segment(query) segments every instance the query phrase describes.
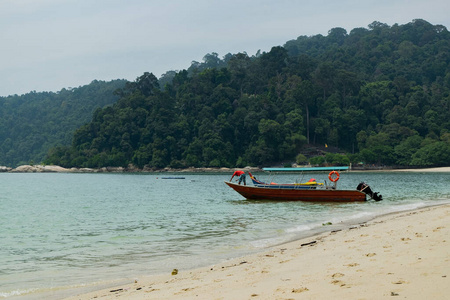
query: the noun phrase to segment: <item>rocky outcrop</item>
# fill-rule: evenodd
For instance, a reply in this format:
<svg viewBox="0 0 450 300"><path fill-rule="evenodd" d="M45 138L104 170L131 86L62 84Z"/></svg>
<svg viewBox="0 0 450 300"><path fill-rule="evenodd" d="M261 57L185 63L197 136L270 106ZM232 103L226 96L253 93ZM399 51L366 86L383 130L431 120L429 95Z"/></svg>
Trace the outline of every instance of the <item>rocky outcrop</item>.
<svg viewBox="0 0 450 300"><path fill-rule="evenodd" d="M9 172L13 169L12 168L4 166L0 166L0 173Z"/></svg>
<svg viewBox="0 0 450 300"><path fill-rule="evenodd" d="M40 172L38 173L49 172L70 172L70 169L67 169L59 166L49 165L51 166L35 165L23 165L11 170L11 172L30 173L35 173Z"/></svg>
<svg viewBox="0 0 450 300"><path fill-rule="evenodd" d="M139 169L131 165L125 168L123 167L105 167L97 169L89 168L64 168L60 166L52 165L22 165L14 169L7 167L0 167L0 172L27 173L113 173L136 172L173 172L196 173L230 173L234 172L237 168L194 168L194 167L183 169L174 169L170 168L158 169L151 169L149 168ZM251 171L253 172L261 170L259 168L251 167L247 167L243 168L238 168L246 171Z"/></svg>

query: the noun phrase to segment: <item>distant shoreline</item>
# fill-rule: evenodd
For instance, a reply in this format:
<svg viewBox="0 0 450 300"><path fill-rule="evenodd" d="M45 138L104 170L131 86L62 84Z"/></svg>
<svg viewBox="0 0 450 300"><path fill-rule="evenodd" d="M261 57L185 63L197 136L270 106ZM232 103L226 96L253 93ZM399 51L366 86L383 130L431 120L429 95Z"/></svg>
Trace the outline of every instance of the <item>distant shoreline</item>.
<svg viewBox="0 0 450 300"><path fill-rule="evenodd" d="M234 172L234 170L239 169L246 171L254 172L263 171L262 169L256 167L234 168L194 168L194 167L182 169L169 168L157 169L146 168L142 169L131 167L126 168L122 167L115 167L91 168L66 168L54 165L22 165L15 168L0 166L0 173L225 173Z"/></svg>
<svg viewBox="0 0 450 300"><path fill-rule="evenodd" d="M147 168L141 169L133 167L126 168L122 167L105 167L96 169L92 168L64 168L60 166L52 165L21 165L16 168L12 168L3 166L0 166L0 173L140 173L138 172L145 173L228 173L233 172L238 169L241 169L248 172L264 172L261 168L256 167L234 168L228 168L224 167L220 168L194 168L194 167L182 169L167 168L161 169L153 169ZM417 168L395 169L391 167L381 168L353 168L348 171L355 172L374 172L372 171L381 172L450 172L450 166L446 167L424 168Z"/></svg>

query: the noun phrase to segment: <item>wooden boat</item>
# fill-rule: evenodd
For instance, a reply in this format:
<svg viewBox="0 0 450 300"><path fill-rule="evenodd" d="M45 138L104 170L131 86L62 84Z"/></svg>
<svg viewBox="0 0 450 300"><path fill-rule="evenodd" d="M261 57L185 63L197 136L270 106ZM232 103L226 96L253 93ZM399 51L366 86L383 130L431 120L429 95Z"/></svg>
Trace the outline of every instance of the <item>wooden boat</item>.
<svg viewBox="0 0 450 300"><path fill-rule="evenodd" d="M333 170L328 176L333 185L322 184L320 185L284 184L268 184L254 179L254 176L250 174L253 182L254 182L253 186L241 185L234 183L225 181L226 184L241 195L247 199L256 200L273 200L296 201L330 202L342 202L365 201L368 194L373 199L377 201L382 200L382 196L372 192L369 186L365 183L361 182L355 190L341 190L337 189L337 182L339 179L339 173Z"/></svg>
<svg viewBox="0 0 450 300"><path fill-rule="evenodd" d="M288 188L278 188L254 186L241 185L226 181L225 183L230 187L247 199L256 200L260 200L264 199L271 200L307 201L336 202L366 201L366 194L357 190L349 190L323 189L310 189Z"/></svg>

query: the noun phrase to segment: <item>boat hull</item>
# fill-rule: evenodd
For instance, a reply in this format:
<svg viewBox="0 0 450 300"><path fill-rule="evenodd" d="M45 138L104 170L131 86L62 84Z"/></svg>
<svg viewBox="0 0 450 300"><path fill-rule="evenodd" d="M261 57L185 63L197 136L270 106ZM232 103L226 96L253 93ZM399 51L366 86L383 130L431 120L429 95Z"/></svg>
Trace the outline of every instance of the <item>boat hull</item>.
<svg viewBox="0 0 450 300"><path fill-rule="evenodd" d="M226 184L247 199L256 200L273 200L296 201L327 202L343 202L366 201L366 194L357 190L347 190L325 189L301 189L275 188L263 187L240 185L225 181Z"/></svg>

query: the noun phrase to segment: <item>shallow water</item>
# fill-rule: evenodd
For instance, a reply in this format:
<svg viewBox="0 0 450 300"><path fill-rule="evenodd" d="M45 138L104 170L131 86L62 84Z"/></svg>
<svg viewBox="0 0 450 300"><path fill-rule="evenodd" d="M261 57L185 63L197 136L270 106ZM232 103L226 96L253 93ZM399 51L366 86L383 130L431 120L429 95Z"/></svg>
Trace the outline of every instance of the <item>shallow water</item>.
<svg viewBox="0 0 450 300"><path fill-rule="evenodd" d="M343 224L360 222L383 214L450 202L450 173L437 173L360 172L340 174L339 188L355 189L359 181L365 181L376 191L381 193L385 199L381 202L349 203L334 204L319 203L259 201L247 201L222 182L229 179L232 174L183 174L184 179L161 179L165 174L65 174L43 173L24 174L6 173L0 174L2 193L0 197L0 298L13 298L18 295L33 297L44 291L58 291L68 288L110 282L114 280L167 272L174 268L185 269L212 264L225 259L259 251L272 246L306 236L318 231L338 227ZM291 174L281 175L270 179L279 182L307 181L311 176L322 182L327 177L326 173L300 176ZM265 174L258 174L261 179L265 179ZM329 221L332 225L324 226Z"/></svg>

